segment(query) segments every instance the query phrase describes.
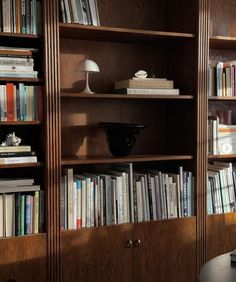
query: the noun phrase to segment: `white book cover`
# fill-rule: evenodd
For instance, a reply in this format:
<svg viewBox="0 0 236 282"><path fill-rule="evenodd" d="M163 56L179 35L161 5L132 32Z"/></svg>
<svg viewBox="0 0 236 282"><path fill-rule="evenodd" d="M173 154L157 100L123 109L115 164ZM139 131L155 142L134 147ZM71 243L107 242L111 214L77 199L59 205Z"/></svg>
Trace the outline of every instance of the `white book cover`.
<svg viewBox="0 0 236 282"><path fill-rule="evenodd" d="M73 23L79 23L78 14L77 9L76 0L70 0L71 2L72 11L73 17Z"/></svg>
<svg viewBox="0 0 236 282"><path fill-rule="evenodd" d="M72 22L71 19L70 11L69 6L69 1L71 0L64 0L65 7L66 21L67 23L71 23Z"/></svg>
<svg viewBox="0 0 236 282"><path fill-rule="evenodd" d="M143 217L143 208L142 193L141 181L136 181L136 182L135 186L136 184L137 198L137 208L138 222L140 222L144 220Z"/></svg>
<svg viewBox="0 0 236 282"><path fill-rule="evenodd" d="M26 163L36 163L37 161L37 157L35 156L29 156L25 157L14 157L0 158L0 164L9 164Z"/></svg>
<svg viewBox="0 0 236 282"><path fill-rule="evenodd" d="M91 179L88 177L86 177L86 227L90 227L91 225Z"/></svg>
<svg viewBox="0 0 236 282"><path fill-rule="evenodd" d="M5 235L6 237L15 235L15 195L13 194L5 194L4 197L4 205L5 223Z"/></svg>
<svg viewBox="0 0 236 282"><path fill-rule="evenodd" d="M95 216L94 210L95 212L94 207L95 206L94 199L95 201L94 196L95 185L95 180L93 176L91 179L90 188L90 226L93 227L95 226L95 219L94 214Z"/></svg>
<svg viewBox="0 0 236 282"><path fill-rule="evenodd" d="M98 23L97 14L95 0L89 0L89 2L91 13L92 19L92 23L94 26L98 26L99 25Z"/></svg>
<svg viewBox="0 0 236 282"><path fill-rule="evenodd" d="M81 227L86 227L86 209L87 211L86 204L86 197L87 193L86 188L86 181L85 179L81 179L82 183L81 192Z"/></svg>
<svg viewBox="0 0 236 282"><path fill-rule="evenodd" d="M71 229L77 229L77 183L74 179L73 184L73 200L72 198L73 204L73 228Z"/></svg>
<svg viewBox="0 0 236 282"><path fill-rule="evenodd" d="M76 180L77 184L77 187L76 185L77 191L77 218L76 223L77 229L81 228L81 221L82 207L81 203L82 195L82 181L78 179Z"/></svg>
<svg viewBox="0 0 236 282"><path fill-rule="evenodd" d="M67 170L67 207L68 211L67 216L68 230L73 229L73 170L74 169L70 168L68 169Z"/></svg>
<svg viewBox="0 0 236 282"><path fill-rule="evenodd" d="M101 176L100 178L100 186L99 184L100 188L100 207L99 211L100 215L100 225L103 226L104 224L104 180Z"/></svg>

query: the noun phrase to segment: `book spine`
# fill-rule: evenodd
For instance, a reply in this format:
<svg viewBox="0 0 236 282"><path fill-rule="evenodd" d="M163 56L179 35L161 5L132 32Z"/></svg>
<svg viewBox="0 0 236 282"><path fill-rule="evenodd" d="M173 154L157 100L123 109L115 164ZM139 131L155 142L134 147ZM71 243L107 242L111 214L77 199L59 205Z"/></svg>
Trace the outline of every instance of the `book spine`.
<svg viewBox="0 0 236 282"><path fill-rule="evenodd" d="M33 221L34 225L33 223L33 233L37 234L39 231L39 191L35 191L34 197L34 201L33 208L34 208L33 217L34 220Z"/></svg>
<svg viewBox="0 0 236 282"><path fill-rule="evenodd" d="M26 195L22 194L20 196L20 235L25 235L25 196Z"/></svg>
<svg viewBox="0 0 236 282"><path fill-rule="evenodd" d="M15 120L14 111L15 113L14 106L14 84L12 83L7 83L6 85L7 101L7 121L13 121Z"/></svg>
<svg viewBox="0 0 236 282"><path fill-rule="evenodd" d="M30 230L31 214L31 197L30 195L26 195L25 200L25 234L30 234Z"/></svg>

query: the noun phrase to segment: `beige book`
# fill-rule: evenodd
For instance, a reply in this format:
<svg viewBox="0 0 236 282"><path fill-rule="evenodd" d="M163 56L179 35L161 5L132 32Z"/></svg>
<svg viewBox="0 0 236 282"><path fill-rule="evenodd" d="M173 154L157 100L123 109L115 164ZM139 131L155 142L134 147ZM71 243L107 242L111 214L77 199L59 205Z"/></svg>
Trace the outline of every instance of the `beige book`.
<svg viewBox="0 0 236 282"><path fill-rule="evenodd" d="M115 82L115 89L130 88L151 88L149 89L158 88L165 88L171 89L174 87L174 83L172 80L156 79L127 79L129 80L124 80Z"/></svg>

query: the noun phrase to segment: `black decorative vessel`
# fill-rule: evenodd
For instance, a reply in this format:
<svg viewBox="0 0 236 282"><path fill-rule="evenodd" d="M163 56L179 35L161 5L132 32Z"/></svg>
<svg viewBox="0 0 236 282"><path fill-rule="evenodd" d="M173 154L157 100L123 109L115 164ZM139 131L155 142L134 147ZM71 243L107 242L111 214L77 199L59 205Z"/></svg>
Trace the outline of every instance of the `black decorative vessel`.
<svg viewBox="0 0 236 282"><path fill-rule="evenodd" d="M104 128L106 134L108 146L110 151L113 156L118 157L128 156L132 149L135 144L138 135L141 129L145 128L145 126L141 124L119 123L121 122L100 122L98 125Z"/></svg>

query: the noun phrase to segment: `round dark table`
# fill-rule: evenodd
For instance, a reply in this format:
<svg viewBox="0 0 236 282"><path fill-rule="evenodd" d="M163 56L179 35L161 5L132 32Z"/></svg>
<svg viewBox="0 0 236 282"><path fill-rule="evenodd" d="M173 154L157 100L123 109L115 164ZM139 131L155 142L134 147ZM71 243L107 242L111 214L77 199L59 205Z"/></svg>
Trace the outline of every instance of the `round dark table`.
<svg viewBox="0 0 236 282"><path fill-rule="evenodd" d="M231 262L230 257L230 253L225 253L227 254L224 254L214 258L205 264L202 269L200 275L200 282L236 282L236 262Z"/></svg>

